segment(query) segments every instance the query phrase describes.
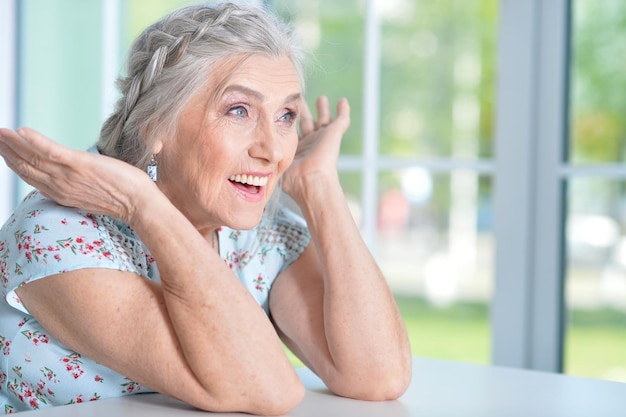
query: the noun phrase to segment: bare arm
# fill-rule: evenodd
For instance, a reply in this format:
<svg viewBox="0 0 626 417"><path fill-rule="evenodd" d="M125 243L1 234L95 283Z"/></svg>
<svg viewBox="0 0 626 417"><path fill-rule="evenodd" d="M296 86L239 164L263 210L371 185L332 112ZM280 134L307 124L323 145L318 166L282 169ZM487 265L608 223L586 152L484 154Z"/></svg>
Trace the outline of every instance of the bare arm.
<svg viewBox="0 0 626 417"><path fill-rule="evenodd" d="M304 114L302 130L305 136L301 145L306 151L285 175L284 188L299 205L307 221L312 237L312 243L300 259L287 269L274 285L270 299L272 315L286 342L326 383L337 394L362 399L379 400L397 398L405 391L411 376L411 355L405 328L392 295L380 270L371 256L349 211L336 171L336 158L341 138L349 123L349 111L347 102L339 101L337 118L331 122L327 101L322 98L318 103L319 124L315 124Z"/></svg>
<svg viewBox="0 0 626 417"><path fill-rule="evenodd" d="M274 329L262 310L210 246L191 224L141 171L119 161L104 157L66 149L31 131L25 131L23 137L1 129L0 152L10 167L30 183L61 203L122 219L131 225L157 260L163 284L158 285L130 273L91 269L76 271L39 280L21 287L17 292L24 303L47 330L69 347L145 385L204 409L214 411L241 411L260 414L283 414L298 403L303 394L303 388L284 354Z"/></svg>

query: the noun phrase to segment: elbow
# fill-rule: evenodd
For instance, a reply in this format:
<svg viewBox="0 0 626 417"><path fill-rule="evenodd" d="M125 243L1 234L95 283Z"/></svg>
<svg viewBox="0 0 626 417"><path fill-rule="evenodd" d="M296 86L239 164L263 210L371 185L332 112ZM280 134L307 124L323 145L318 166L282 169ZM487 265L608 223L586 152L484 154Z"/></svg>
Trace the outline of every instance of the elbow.
<svg viewBox="0 0 626 417"><path fill-rule="evenodd" d="M291 384L258 384L254 386L243 384L236 388L224 392L220 395L213 394L210 401L199 406L202 410L213 412L242 412L254 415L265 416L278 416L285 415L299 404L302 400L304 396L305 390L299 379Z"/></svg>
<svg viewBox="0 0 626 417"><path fill-rule="evenodd" d="M287 414L301 402L305 394L305 390L302 384L298 380L298 383L288 387L284 386L281 388L272 389L268 388L266 393L262 398L258 398L255 403L247 412L253 414L261 416L281 416Z"/></svg>
<svg viewBox="0 0 626 417"><path fill-rule="evenodd" d="M365 372L340 378L331 385L329 383L329 389L338 395L355 399L367 401L382 401L395 400L399 398L405 393L409 386L412 375L412 369L410 364L407 366L401 366L394 369L377 369L373 370L370 368Z"/></svg>

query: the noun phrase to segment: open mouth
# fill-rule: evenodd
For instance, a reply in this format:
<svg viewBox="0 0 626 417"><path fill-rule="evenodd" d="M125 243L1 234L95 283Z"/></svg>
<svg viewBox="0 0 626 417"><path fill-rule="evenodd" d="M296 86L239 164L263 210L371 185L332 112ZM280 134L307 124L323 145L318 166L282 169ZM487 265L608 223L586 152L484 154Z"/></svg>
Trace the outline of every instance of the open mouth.
<svg viewBox="0 0 626 417"><path fill-rule="evenodd" d="M236 174L238 175L233 175L228 178L236 187L240 189L249 193L255 194L259 192L261 188L267 185L268 180L267 176L262 177L250 175L242 174Z"/></svg>

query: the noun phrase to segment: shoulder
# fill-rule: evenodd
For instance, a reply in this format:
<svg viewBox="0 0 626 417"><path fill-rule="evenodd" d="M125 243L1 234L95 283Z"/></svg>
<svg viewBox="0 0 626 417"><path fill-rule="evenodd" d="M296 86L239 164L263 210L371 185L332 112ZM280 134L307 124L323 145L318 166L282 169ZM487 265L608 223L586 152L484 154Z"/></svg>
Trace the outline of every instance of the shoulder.
<svg viewBox="0 0 626 417"><path fill-rule="evenodd" d="M302 217L283 205L278 205L275 209L265 215L262 221L256 228L249 230L234 230L224 227L221 230L223 236L220 240L220 244L224 249L223 254L232 268L246 263L246 257L253 258L258 255L264 264L268 257L278 258L286 263L291 263L300 255L309 243L310 235L306 223Z"/></svg>
<svg viewBox="0 0 626 417"><path fill-rule="evenodd" d="M310 235L304 219L284 206L279 206L268 214L257 228L251 230L241 231L222 228L220 235L220 254L226 263L247 289L269 315L268 295L273 283L280 273L298 259L310 242Z"/></svg>
<svg viewBox="0 0 626 417"><path fill-rule="evenodd" d="M142 250L142 246L133 234L109 217L90 214L80 209L62 206L47 198L37 191L33 191L23 200L0 230L0 277L2 284L2 294L10 304L15 288L28 282L45 277L82 268L105 268L136 272L143 276L148 276L149 262L150 257Z"/></svg>
<svg viewBox="0 0 626 417"><path fill-rule="evenodd" d="M87 237L97 237L100 233L100 228L104 226L102 218L76 208L62 206L37 191L33 191L21 202L0 230L0 241L5 241L7 246L15 245L19 250L40 246L44 242L50 243L55 242L63 246L62 242L69 243L79 243Z"/></svg>
<svg viewBox="0 0 626 417"><path fill-rule="evenodd" d="M310 239L310 235L306 223L303 218L283 205L279 205L274 214L269 220L266 226L260 233L262 242L282 246L285 250L301 253L308 244Z"/></svg>

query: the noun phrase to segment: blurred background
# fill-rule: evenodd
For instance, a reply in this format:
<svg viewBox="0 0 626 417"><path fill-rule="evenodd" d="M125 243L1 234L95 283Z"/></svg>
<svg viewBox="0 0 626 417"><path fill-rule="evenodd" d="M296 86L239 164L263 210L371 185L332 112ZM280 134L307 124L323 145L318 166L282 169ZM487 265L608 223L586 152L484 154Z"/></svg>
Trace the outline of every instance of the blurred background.
<svg viewBox="0 0 626 417"><path fill-rule="evenodd" d="M318 61L309 68L307 94L310 105L322 93L334 102L345 95L352 104L352 125L344 140L339 168L345 193L364 236L393 289L409 329L414 355L481 363L495 363L626 382L626 109L626 2L619 0L471 0L269 0L262 2L293 24ZM117 97L113 80L123 69L127 47L143 28L171 10L194 0L0 0L0 126L30 126L69 146L83 150L96 141L100 126ZM0 213L3 220L29 189L2 166L0 170Z"/></svg>

